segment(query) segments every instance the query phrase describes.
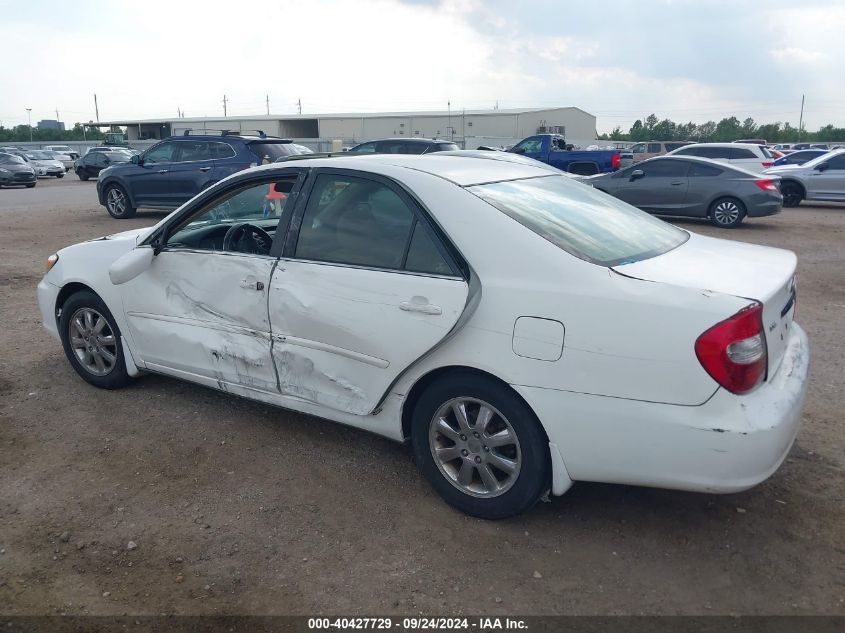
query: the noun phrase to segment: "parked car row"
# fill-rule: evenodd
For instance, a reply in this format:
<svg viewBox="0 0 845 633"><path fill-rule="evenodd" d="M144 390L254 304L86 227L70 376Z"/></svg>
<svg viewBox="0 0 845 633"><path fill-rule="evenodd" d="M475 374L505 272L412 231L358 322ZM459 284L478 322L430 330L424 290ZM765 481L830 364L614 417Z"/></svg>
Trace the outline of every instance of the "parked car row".
<svg viewBox="0 0 845 633"><path fill-rule="evenodd" d="M19 155L7 152L0 152L0 187L7 186L24 186L31 189L37 185L37 177L34 169L22 158Z"/></svg>

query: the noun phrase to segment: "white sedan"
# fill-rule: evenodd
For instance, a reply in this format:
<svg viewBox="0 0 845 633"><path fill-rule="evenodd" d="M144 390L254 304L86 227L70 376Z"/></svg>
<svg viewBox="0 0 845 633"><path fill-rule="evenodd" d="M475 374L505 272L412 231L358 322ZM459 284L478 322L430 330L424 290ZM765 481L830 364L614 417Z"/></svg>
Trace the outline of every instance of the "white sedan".
<svg viewBox="0 0 845 633"><path fill-rule="evenodd" d="M335 156L268 165L240 172L208 189L151 228L128 231L68 247L51 256L37 292L45 326L61 342L72 367L88 383L106 389L121 387L143 372L160 373L411 442L417 464L432 486L452 505L475 516L500 519L526 510L547 492L560 496L577 480L655 486L705 492L733 492L751 487L773 474L788 453L799 427L808 376L809 350L806 335L794 321L796 256L791 252L701 236L684 231L553 171L521 162L434 154L425 156Z"/></svg>

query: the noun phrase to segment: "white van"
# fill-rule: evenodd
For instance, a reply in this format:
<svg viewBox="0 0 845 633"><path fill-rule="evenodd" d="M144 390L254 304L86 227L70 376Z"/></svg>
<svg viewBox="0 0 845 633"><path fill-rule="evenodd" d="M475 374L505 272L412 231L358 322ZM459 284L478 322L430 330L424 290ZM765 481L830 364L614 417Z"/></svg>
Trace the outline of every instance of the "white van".
<svg viewBox="0 0 845 633"><path fill-rule="evenodd" d="M633 162L637 163L653 157L660 156L687 145L691 145L691 141L672 141L668 142L652 141L642 143L638 143L632 146L629 150L633 155Z"/></svg>

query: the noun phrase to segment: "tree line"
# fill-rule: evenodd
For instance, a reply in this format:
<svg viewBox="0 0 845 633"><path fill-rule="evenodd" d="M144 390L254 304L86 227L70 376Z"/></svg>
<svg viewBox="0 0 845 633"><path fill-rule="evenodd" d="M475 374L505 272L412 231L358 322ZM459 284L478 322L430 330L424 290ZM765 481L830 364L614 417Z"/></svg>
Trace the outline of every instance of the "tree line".
<svg viewBox="0 0 845 633"><path fill-rule="evenodd" d="M84 130L80 123L76 123L73 128L68 130L31 128L27 125L20 125L10 128L0 126L0 144L16 142L30 142L30 132L32 140L36 142L67 141L104 140L104 134L97 129L88 128Z"/></svg>
<svg viewBox="0 0 845 633"><path fill-rule="evenodd" d="M637 119L626 134L618 125L612 132L599 135L598 140L647 141L652 140L667 141L728 142L741 139L761 138L773 143L786 142L816 142L845 141L845 128L830 124L823 126L816 132L810 132L802 127L799 140L799 129L788 122L781 122L758 124L750 117L742 121L734 116L724 118L718 122L710 121L702 124L690 123L677 123L669 119L659 120L655 114L651 114L644 120Z"/></svg>

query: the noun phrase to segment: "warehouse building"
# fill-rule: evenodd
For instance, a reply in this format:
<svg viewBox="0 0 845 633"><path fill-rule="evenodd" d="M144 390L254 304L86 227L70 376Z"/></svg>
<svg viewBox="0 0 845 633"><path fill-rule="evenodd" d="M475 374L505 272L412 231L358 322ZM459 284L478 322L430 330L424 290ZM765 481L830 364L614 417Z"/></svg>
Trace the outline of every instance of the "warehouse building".
<svg viewBox="0 0 845 633"><path fill-rule="evenodd" d="M509 145L518 140L537 133L550 132L563 134L569 142L583 147L593 143L596 136L596 117L576 107L544 108L368 113L207 117L110 121L92 124L99 127L113 126L126 127L129 142L160 139L182 134L187 130L225 130L238 131L261 130L269 135L293 139L315 146L337 140L349 145L380 138L399 137L447 138L469 149L484 145Z"/></svg>

